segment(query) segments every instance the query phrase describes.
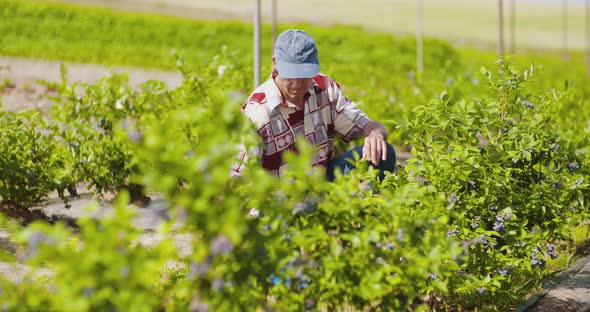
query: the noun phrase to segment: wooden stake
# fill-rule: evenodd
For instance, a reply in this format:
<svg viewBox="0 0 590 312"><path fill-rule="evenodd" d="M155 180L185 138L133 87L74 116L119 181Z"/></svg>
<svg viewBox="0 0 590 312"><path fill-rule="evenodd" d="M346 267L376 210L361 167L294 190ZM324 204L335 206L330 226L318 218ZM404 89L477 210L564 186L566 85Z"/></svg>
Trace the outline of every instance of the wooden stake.
<svg viewBox="0 0 590 312"><path fill-rule="evenodd" d="M261 70L260 66L261 62L261 0L256 0L254 16L254 76L254 89L260 85Z"/></svg>
<svg viewBox="0 0 590 312"><path fill-rule="evenodd" d="M417 72L419 78L423 71L423 18L422 14L423 10L423 4L422 0L416 0L417 18L417 28L416 32L417 50Z"/></svg>
<svg viewBox="0 0 590 312"><path fill-rule="evenodd" d="M568 46L567 41L568 15L567 9L568 5L567 4L567 0L562 0L562 56L565 62L568 58L568 53L567 48Z"/></svg>
<svg viewBox="0 0 590 312"><path fill-rule="evenodd" d="M272 38L271 55L275 54L274 53L274 46L276 41L277 33L277 7L276 0L272 0Z"/></svg>
<svg viewBox="0 0 590 312"><path fill-rule="evenodd" d="M585 56L586 64L586 69L587 77L589 77L590 79L590 0L586 0L586 12L585 17L586 27L586 58Z"/></svg>
<svg viewBox="0 0 590 312"><path fill-rule="evenodd" d="M501 62L503 62L504 58L504 40L503 19L503 0L498 0L498 29L499 33L498 42L498 55Z"/></svg>
<svg viewBox="0 0 590 312"><path fill-rule="evenodd" d="M515 0L510 0L511 4L510 15L510 34L509 49L509 54L514 55L515 51L515 14L516 16Z"/></svg>

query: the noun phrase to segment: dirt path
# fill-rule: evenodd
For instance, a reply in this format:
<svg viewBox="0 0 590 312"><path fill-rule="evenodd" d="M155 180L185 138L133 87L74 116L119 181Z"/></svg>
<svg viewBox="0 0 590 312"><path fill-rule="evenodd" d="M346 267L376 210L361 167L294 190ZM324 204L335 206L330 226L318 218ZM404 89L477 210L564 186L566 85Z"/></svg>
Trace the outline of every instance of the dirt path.
<svg viewBox="0 0 590 312"><path fill-rule="evenodd" d="M53 82L61 80L60 66L64 63L68 69L67 79L69 83L80 82L87 82L91 83L111 74L112 72L128 74L130 82L133 86L140 86L143 82L153 79L164 81L171 88L178 86L183 82L180 72L168 72L132 67L108 67L92 64L81 64L62 62L56 62L17 58L0 57L0 95L3 108L7 110L16 111L26 108L38 108L45 111L51 106L51 102L45 98L45 87L37 83L40 79Z"/></svg>

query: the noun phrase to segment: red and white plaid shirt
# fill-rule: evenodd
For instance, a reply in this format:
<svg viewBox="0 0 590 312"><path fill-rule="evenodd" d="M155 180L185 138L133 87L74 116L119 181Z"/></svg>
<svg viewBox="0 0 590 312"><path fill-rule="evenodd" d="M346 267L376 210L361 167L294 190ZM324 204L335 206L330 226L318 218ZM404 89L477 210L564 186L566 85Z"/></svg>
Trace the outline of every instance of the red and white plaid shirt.
<svg viewBox="0 0 590 312"><path fill-rule="evenodd" d="M312 161L312 166L326 166L333 153L333 141L335 135L344 141L349 142L362 134L365 127L370 121L366 114L358 108L356 104L344 96L339 85L329 77L321 74L313 78L313 83L305 96L305 103L303 111L284 99L273 78L277 72L273 72L270 78L253 92L242 107L241 112L256 126L258 135L263 139L264 146L259 155L262 166L272 174L279 176L284 166L282 154L287 150L296 152L295 138L304 136L310 144L316 148ZM242 168L242 162L234 166L232 174L238 174ZM246 158L246 153L242 151L241 162Z"/></svg>

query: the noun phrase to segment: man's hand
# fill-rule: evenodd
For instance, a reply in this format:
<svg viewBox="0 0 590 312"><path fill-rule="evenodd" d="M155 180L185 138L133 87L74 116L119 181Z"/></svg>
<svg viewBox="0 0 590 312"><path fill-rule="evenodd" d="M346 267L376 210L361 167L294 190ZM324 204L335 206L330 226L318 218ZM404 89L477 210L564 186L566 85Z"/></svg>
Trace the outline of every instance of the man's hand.
<svg viewBox="0 0 590 312"><path fill-rule="evenodd" d="M387 132L383 126L377 122L371 121L365 128L363 132L365 136L365 140L363 148L363 158L367 159L377 166L381 160L387 160L387 144L386 142Z"/></svg>

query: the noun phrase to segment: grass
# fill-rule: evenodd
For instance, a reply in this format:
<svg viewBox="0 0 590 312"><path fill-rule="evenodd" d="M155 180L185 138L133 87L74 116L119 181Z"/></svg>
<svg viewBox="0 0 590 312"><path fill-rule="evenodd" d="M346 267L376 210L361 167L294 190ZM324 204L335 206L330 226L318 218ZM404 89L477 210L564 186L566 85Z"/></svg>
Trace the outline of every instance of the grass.
<svg viewBox="0 0 590 312"><path fill-rule="evenodd" d="M416 27L416 5L414 0L373 0L344 2L335 0L280 1L277 6L278 21L283 23L306 22L323 25L342 24L359 25L371 31L380 31L401 34L414 34ZM497 41L497 1L483 0L446 0L444 1L423 1L424 30L426 35L438 37L461 45L468 44L493 49ZM515 37L517 52L527 49L560 49L562 45L562 32L561 1L515 0ZM236 18L248 21L252 20L254 4L253 0L161 0L155 10L165 9L167 14L201 18ZM584 29L584 4L580 1L568 1L568 48L572 50L583 50L585 46ZM151 3L146 0L121 0L116 3L96 0L89 3L111 6L141 8ZM262 14L265 22L271 22L271 1L262 1ZM508 43L510 1L504 1L505 35ZM81 0L66 0L73 3L90 2Z"/></svg>
<svg viewBox="0 0 590 312"><path fill-rule="evenodd" d="M4 34L0 39L0 51L2 55L114 65L127 65L175 70L176 66L173 50L183 56L189 64L209 63L224 46L231 51L238 51L240 55L232 60L236 67L251 72L252 52L251 25L235 21L200 21L160 15L123 12L102 8L86 8L49 2L0 0L0 32ZM412 38L395 38L385 33L366 33L359 28L343 26L332 28L299 24L295 25L281 25L281 28L290 27L304 28L315 36L321 47L321 57L324 62L323 71L328 73L338 64L348 64L343 68L349 73L367 73L374 69L382 71L384 65L403 76L415 66L414 54L415 44ZM438 71L441 63L457 61L457 55L447 43L429 39L425 44L425 65L430 67L430 72ZM270 60L271 40L263 40L263 59ZM262 32L265 38L270 38L270 25L265 25ZM265 73L270 67L270 61L264 63Z"/></svg>
<svg viewBox="0 0 590 312"><path fill-rule="evenodd" d="M0 39L0 54L6 55L116 65L129 65L173 70L176 66L173 51L181 52L189 62L196 63L207 59L215 50L224 45L241 52L241 61L250 64L252 55L251 39L252 33L251 24L234 21L203 21L145 13L122 12L106 8L83 8L73 5L60 5L43 1L0 0L0 31L4 34ZM321 33L320 46L327 47L323 51L330 50L336 45L326 41L334 41L330 37L340 37L339 47L351 51L357 50L364 45L349 39L358 37L380 45L387 44L388 37L384 34L377 36L364 32L360 27L344 27L328 28L301 24L293 25L281 24L279 28L295 27L304 28L313 33ZM498 57L494 49L489 46L472 46L468 45L458 49L465 62L478 66L492 64ZM532 48L520 49L519 58L524 62L551 64L562 70L559 50L539 51ZM231 3L236 7L225 13L242 12L251 1L239 0L225 0L211 1L195 0L190 5L208 10L220 10ZM348 17L347 10L359 10L359 16L367 15L370 9L380 6L386 6L390 1L368 0L366 8L354 7L360 4L353 2L339 8ZM446 4L462 8L452 14L465 15L475 6L464 0L452 0ZM270 39L270 25L263 25L263 57L267 60L270 56ZM399 0L391 2L399 7L398 15L410 20L411 3ZM580 69L583 65L581 52L572 52L569 67ZM166 6L188 4L183 0L169 0L160 4ZM327 0L323 6L313 1L309 3L320 9L327 9L332 0ZM426 9L442 12L442 8L429 2ZM397 19L391 23L415 25L408 20ZM547 14L547 8L535 8L537 15ZM477 29L485 25L485 19L481 17L481 23L468 29ZM286 3L279 8L285 10L296 4ZM484 12L490 5L487 1L483 8ZM477 16L465 16L469 19L477 19ZM531 5L525 0L520 5ZM380 14L389 14L384 8ZM455 27L449 24L445 27Z"/></svg>

